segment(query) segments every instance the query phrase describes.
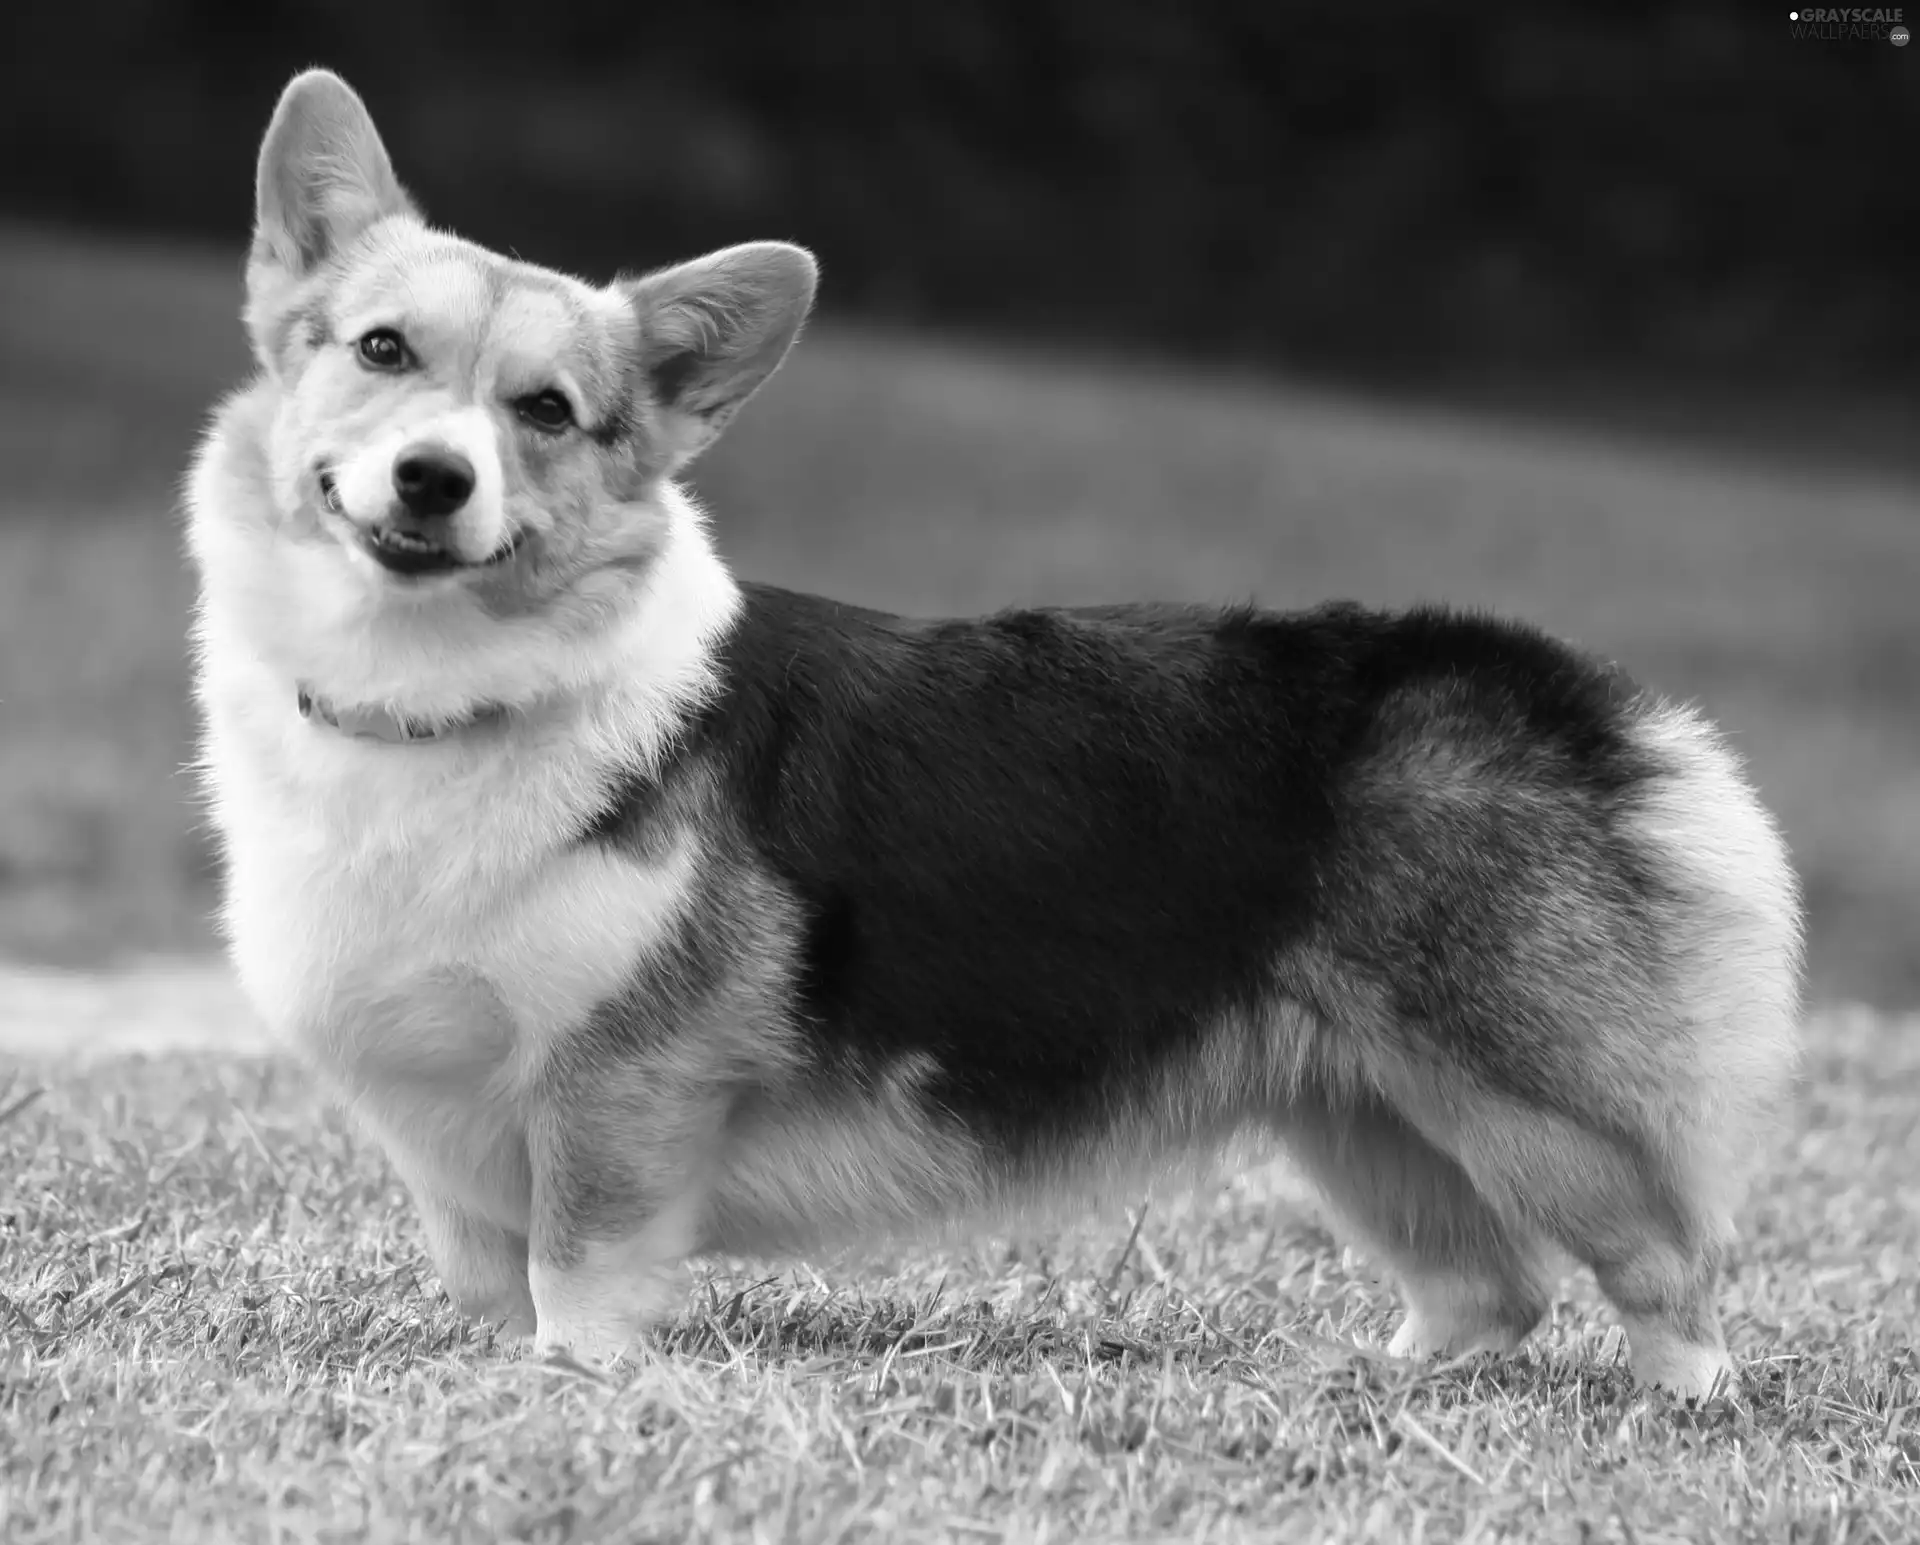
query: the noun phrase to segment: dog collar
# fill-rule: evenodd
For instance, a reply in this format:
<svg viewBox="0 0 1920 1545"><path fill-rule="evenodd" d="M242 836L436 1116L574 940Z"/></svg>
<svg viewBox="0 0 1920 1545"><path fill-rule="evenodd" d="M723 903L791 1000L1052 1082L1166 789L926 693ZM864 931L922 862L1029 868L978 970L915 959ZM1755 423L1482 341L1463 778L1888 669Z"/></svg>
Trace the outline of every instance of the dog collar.
<svg viewBox="0 0 1920 1545"><path fill-rule="evenodd" d="M316 720L351 736L395 745L446 738L454 733L500 719L507 712L503 707L485 706L457 719L441 721L408 718L379 706L339 707L302 686L297 688L297 707L303 719Z"/></svg>

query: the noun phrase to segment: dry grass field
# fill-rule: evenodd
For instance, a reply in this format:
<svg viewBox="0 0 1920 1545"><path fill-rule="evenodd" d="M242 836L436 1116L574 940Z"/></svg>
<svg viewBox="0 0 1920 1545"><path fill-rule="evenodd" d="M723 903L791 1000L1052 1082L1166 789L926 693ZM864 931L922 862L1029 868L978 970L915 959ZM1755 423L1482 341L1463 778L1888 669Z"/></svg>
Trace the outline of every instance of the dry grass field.
<svg viewBox="0 0 1920 1545"><path fill-rule="evenodd" d="M1832 1011L1815 1020L1808 1086L1770 1153L1723 1298L1747 1391L1696 1411L1629 1387L1619 1333L1586 1280L1569 1280L1542 1333L1511 1363L1421 1367L1385 1359L1392 1294L1321 1229L1275 1169L1150 1205L1144 1215L1086 1219L1046 1235L805 1265L715 1261L691 1280L686 1314L635 1368L607 1377L521 1354L460 1323L436 1293L411 1210L376 1149L346 1126L295 1067L258 1050L89 1057L17 1051L31 1035L29 993L0 1004L0 1170L10 1183L0 1203L0 1537L15 1545L60 1541L962 1541L1253 1540L1705 1545L1726 1540L1907 1545L1920 1523L1920 1021Z"/></svg>

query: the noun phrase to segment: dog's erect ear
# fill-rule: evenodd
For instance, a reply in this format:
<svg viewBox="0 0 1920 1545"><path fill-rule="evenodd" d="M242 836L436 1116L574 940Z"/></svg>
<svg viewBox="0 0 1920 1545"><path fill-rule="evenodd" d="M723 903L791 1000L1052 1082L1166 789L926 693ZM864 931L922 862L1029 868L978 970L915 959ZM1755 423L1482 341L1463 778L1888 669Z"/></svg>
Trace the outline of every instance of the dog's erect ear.
<svg viewBox="0 0 1920 1545"><path fill-rule="evenodd" d="M716 438L733 415L775 371L797 337L814 301L818 271L814 258L802 248L779 242L757 242L729 248L622 284L639 321L643 382L664 437L668 474L684 465Z"/></svg>
<svg viewBox="0 0 1920 1545"><path fill-rule="evenodd" d="M272 263L295 275L307 273L377 220L412 209L364 103L344 81L329 71L313 68L295 77L283 91L263 141L257 170L254 262Z"/></svg>
<svg viewBox="0 0 1920 1545"><path fill-rule="evenodd" d="M288 290L378 220L394 214L417 213L395 174L371 117L358 95L338 75L314 68L295 77L283 91L263 140L257 169L255 230L248 266L249 319L264 350L265 325Z"/></svg>

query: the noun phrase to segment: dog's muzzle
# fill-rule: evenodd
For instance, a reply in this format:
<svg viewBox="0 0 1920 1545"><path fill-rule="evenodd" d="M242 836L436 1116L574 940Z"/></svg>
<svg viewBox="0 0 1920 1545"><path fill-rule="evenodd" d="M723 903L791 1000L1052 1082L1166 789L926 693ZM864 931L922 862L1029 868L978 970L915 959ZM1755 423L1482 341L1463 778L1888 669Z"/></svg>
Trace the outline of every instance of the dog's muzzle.
<svg viewBox="0 0 1920 1545"><path fill-rule="evenodd" d="M457 453L434 447L431 451L410 450L397 459L394 472L395 502L384 519L366 528L355 523L355 536L365 550L390 572L411 577L493 567L505 562L517 553L525 534L517 531L484 559L466 559L454 545L450 522L470 497L474 484L471 463ZM330 513L348 516L331 469L321 468L317 473L321 502Z"/></svg>

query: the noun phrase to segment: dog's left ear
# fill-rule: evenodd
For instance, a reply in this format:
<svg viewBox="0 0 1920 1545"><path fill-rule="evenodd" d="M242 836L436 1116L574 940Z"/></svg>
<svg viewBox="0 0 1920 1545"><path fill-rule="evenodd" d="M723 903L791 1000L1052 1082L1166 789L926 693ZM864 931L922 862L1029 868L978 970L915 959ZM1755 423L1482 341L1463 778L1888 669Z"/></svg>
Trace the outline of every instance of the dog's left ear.
<svg viewBox="0 0 1920 1545"><path fill-rule="evenodd" d="M775 371L795 341L812 306L819 272L812 254L789 243L759 242L732 247L622 284L639 322L642 378L663 438L668 475L683 467L718 436L735 413Z"/></svg>
<svg viewBox="0 0 1920 1545"><path fill-rule="evenodd" d="M310 69L296 76L283 91L262 143L257 169L255 230L247 271L249 323L263 358L272 363L275 321L297 286L377 221L392 215L418 213L399 181L373 121L361 98L340 77L325 69Z"/></svg>

